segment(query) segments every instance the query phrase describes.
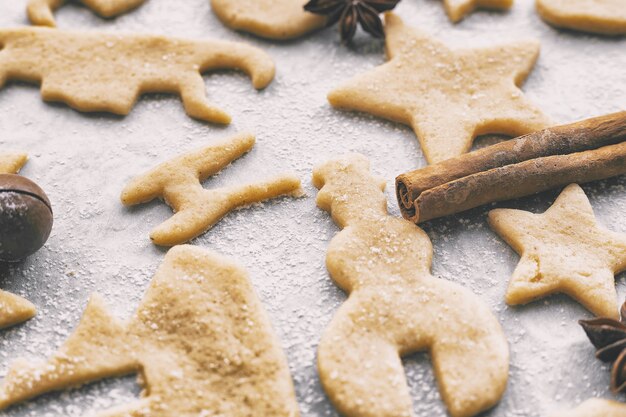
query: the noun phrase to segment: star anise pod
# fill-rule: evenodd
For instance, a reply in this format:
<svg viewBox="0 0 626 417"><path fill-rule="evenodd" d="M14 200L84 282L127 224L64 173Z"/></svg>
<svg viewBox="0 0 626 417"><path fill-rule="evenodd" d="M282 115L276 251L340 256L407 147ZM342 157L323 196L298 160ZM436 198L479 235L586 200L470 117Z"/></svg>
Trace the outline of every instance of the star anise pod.
<svg viewBox="0 0 626 417"><path fill-rule="evenodd" d="M597 318L589 320L580 320L579 322L589 338L591 342L596 348L596 357L605 362L613 362L611 374L611 388L614 393L626 392L626 301L621 308L621 320L617 320L609 318Z"/></svg>
<svg viewBox="0 0 626 417"><path fill-rule="evenodd" d="M339 21L339 28L342 41L348 42L354 37L358 22L364 30L373 36L379 38L384 38L384 29L379 14L394 8L400 0L310 0L303 8L312 13L327 16L327 26L331 26Z"/></svg>

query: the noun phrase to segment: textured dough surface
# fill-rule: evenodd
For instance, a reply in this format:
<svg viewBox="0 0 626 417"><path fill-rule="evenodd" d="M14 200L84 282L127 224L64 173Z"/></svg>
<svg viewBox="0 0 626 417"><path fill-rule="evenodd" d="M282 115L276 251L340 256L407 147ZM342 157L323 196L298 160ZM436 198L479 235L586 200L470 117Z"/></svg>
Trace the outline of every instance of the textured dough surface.
<svg viewBox="0 0 626 417"><path fill-rule="evenodd" d="M622 0L537 0L536 5L537 11L543 19L554 26L559 27L606 35L615 35L626 34L626 1Z"/></svg>
<svg viewBox="0 0 626 417"><path fill-rule="evenodd" d="M626 235L615 233L598 225L588 199L579 184L571 184L565 188L550 208L544 213L538 214L512 209L496 209L489 212L489 223L492 229L506 241L522 258L512 274L505 300L511 305L524 304L554 293L564 293L578 301L597 316L619 319L617 296L614 275L626 269Z"/></svg>
<svg viewBox="0 0 626 417"><path fill-rule="evenodd" d="M41 84L41 93L44 100L63 102L78 110L87 112L104 111L122 115L128 114L141 93L175 93L181 96L187 114L192 117L210 122L229 123L231 118L224 112L207 101L202 73L217 69L241 69L250 75L256 89L264 88L273 80L275 68L272 59L260 49L240 43L220 41L198 40L187 40L154 35L64 31L46 28L0 29L0 89L8 79Z"/></svg>
<svg viewBox="0 0 626 417"><path fill-rule="evenodd" d="M395 14L387 13L385 27L388 62L352 79L329 94L328 99L332 106L349 110L357 110L409 125L413 128L418 138L427 161L432 164L468 152L475 137L487 133L498 133L517 136L547 127L549 122L546 116L525 98L518 87L531 71L539 52L539 44L535 41L525 41L487 48L452 50L433 38L407 26Z"/></svg>
<svg viewBox="0 0 626 417"><path fill-rule="evenodd" d="M56 23L53 15L53 11L63 6L68 0L28 0L27 12L30 22L35 25L54 27ZM95 12L102 17L109 18L117 16L133 9L142 4L146 0L78 0L83 4Z"/></svg>
<svg viewBox="0 0 626 417"><path fill-rule="evenodd" d="M233 161L247 152L254 146L255 140L254 136L247 134L242 134L185 154L163 163L147 173L132 180L123 190L121 198L124 205L132 205L146 202L161 196L172 208L176 214L153 230L150 237L155 244L170 246L186 242L208 230L227 213L237 208L284 195L300 196L301 192L301 181L294 175L284 175L264 181L208 190L202 187L201 181L219 172Z"/></svg>
<svg viewBox="0 0 626 417"><path fill-rule="evenodd" d="M453 22L457 22L463 19L468 14L477 9L506 10L513 6L514 0L444 0L444 6L449 18Z"/></svg>
<svg viewBox="0 0 626 417"><path fill-rule="evenodd" d="M14 363L0 388L0 408L49 392L123 374L140 372L145 388L143 399L100 414L109 417L187 417L210 416L238 417L261 416L295 417L299 415L293 387L285 357L262 306L249 282L246 272L234 262L211 251L190 246L179 246L170 250L155 275L137 311L129 323L122 323L108 313L101 298L96 295L92 297L78 326L65 343L46 363L32 363L21 359Z"/></svg>
<svg viewBox="0 0 626 417"><path fill-rule="evenodd" d="M427 234L409 221L388 215L383 182L370 174L368 160L358 153L325 163L314 170L313 181L318 190L317 205L329 212L342 231L333 238L328 248L326 265L335 283L349 294L348 300L343 304L322 336L318 352L318 367L322 384L332 402L341 414L350 417L390 417L413 416L411 401L400 357L418 351L429 350L443 401L452 417L470 417L494 406L500 399L506 387L508 376L508 346L499 323L483 301L465 287L431 276L432 246Z"/></svg>
<svg viewBox="0 0 626 417"><path fill-rule="evenodd" d="M570 411L560 412L550 415L550 417L622 417L626 416L626 404L602 399L592 399L585 402L575 409Z"/></svg>
<svg viewBox="0 0 626 417"><path fill-rule="evenodd" d="M233 29L249 32L261 37L273 39L289 39L299 37L324 26L326 21L325 17L310 13L302 9L308 0L211 0L211 6L213 11L224 24Z"/></svg>
<svg viewBox="0 0 626 417"><path fill-rule="evenodd" d="M0 290L0 329L15 325L25 321L35 316L36 312L35 306L25 299L16 295ZM0 153L0 173L5 174L17 174L26 162L27 158L27 154L7 153Z"/></svg>

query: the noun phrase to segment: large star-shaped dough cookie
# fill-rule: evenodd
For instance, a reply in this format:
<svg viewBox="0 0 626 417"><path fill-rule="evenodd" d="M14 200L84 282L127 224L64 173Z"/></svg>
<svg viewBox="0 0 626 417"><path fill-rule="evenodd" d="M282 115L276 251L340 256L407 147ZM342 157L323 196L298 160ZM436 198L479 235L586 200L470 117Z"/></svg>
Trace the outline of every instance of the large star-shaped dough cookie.
<svg viewBox="0 0 626 417"><path fill-rule="evenodd" d="M614 282L614 275L626 269L626 235L616 233L598 226L591 206L583 190L575 183L565 188L552 206L544 214L535 214L521 210L503 209L492 210L489 214L489 225L522 257L513 274L507 291L506 300L510 305L522 304L553 293L566 293L598 316L619 318L616 292Z"/></svg>
<svg viewBox="0 0 626 417"><path fill-rule="evenodd" d="M504 10L510 8L513 4L513 0L444 0L444 6L450 20L454 22L458 22L474 10L479 8Z"/></svg>
<svg viewBox="0 0 626 417"><path fill-rule="evenodd" d="M394 14L386 14L386 49L390 61L354 78L329 94L328 99L334 107L366 112L412 126L419 139L427 161L433 163L457 156L468 151L475 137L487 133L501 133L516 136L544 128L550 123L544 114L525 98L518 87L532 69L539 52L539 44L535 41L520 42L489 48L452 50L436 40L403 24L402 20Z"/></svg>
<svg viewBox="0 0 626 417"><path fill-rule="evenodd" d="M0 290L0 329L12 326L32 318L36 313L35 306L27 300L16 295ZM0 154L0 173L7 173L14 174L18 173L27 160L26 154Z"/></svg>

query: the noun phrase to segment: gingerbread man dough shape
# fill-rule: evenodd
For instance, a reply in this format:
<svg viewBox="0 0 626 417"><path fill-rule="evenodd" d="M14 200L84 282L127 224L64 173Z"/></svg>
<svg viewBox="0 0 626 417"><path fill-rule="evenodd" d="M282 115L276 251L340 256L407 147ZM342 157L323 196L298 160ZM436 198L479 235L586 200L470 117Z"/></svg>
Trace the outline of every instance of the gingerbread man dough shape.
<svg viewBox="0 0 626 417"><path fill-rule="evenodd" d="M488 133L499 133L517 136L544 128L550 123L543 113L526 99L518 87L530 72L538 56L539 44L534 41L514 43L490 48L452 50L436 40L403 24L402 20L394 14L387 13L385 27L388 62L354 78L328 95L328 99L333 107L364 112L412 126L421 144L425 157L430 164L457 156L470 150L474 137Z"/></svg>
<svg viewBox="0 0 626 417"><path fill-rule="evenodd" d="M27 11L28 17L32 24L42 26L47 26L52 27L56 26L55 20L53 15L53 11L63 6L69 0L28 0ZM107 18L111 18L129 11L141 5L146 0L78 0L83 4L95 12L102 17Z"/></svg>
<svg viewBox="0 0 626 417"><path fill-rule="evenodd" d="M463 19L466 15L479 8L498 10L506 10L512 7L514 0L444 0L444 6L449 18L453 22L457 22Z"/></svg>
<svg viewBox="0 0 626 417"><path fill-rule="evenodd" d="M25 321L35 316L36 312L35 306L25 299L16 295L0 290L0 329L9 327ZM17 174L27 160L27 155L23 154L0 154L0 173L7 174Z"/></svg>
<svg viewBox="0 0 626 417"><path fill-rule="evenodd" d="M303 7L307 0L211 0L212 9L221 21L232 29L245 31L261 37L278 40L295 38L320 28L324 26L327 18L304 11Z"/></svg>
<svg viewBox="0 0 626 417"><path fill-rule="evenodd" d="M506 209L496 209L489 212L489 223L492 229L506 241L522 258L513 273L506 296L507 303L514 305L527 303L539 298L558 292L564 293L577 300L597 316L619 319L617 296L614 281L614 275L626 269L626 235L616 233L598 226L591 206L583 190L575 183L565 188L551 207L544 214L536 214L520 210Z"/></svg>
<svg viewBox="0 0 626 417"><path fill-rule="evenodd" d="M626 3L622 0L537 0L536 5L537 11L544 20L554 26L564 28L600 34L607 35L622 35L626 34Z"/></svg>
<svg viewBox="0 0 626 417"><path fill-rule="evenodd" d="M470 417L494 406L500 399L506 387L508 376L508 346L498 321L479 297L460 285L433 277L430 273L432 246L428 236L414 224L387 214L387 202L383 192L384 182L371 176L367 159L360 155L352 155L320 165L313 172L313 183L320 190L317 197L317 206L329 212L342 231L333 238L328 248L326 264L333 281L350 295L321 337L318 353L318 367L322 384L331 400L341 414L350 417L412 417L411 401L400 357L418 351L429 349L443 401L453 417Z"/></svg>
<svg viewBox="0 0 626 417"><path fill-rule="evenodd" d="M107 33L62 31L53 28L30 28L0 29L0 89L8 79L40 83L43 100L64 102L77 110L89 112L102 111L123 115L128 114L141 93L159 92L180 94L187 114L194 118L217 123L230 123L230 116L207 102L204 82L201 74L210 70L234 68L241 69L250 74L255 89L264 88L273 80L275 68L272 59L262 50L244 44L224 41L188 40L141 34L130 34L122 35Z"/></svg>
<svg viewBox="0 0 626 417"><path fill-rule="evenodd" d="M561 412L553 414L549 417L622 417L626 416L626 404L624 404L612 401L600 399L592 399L585 402L575 409L567 412Z"/></svg>
<svg viewBox="0 0 626 417"><path fill-rule="evenodd" d="M244 417L248 416L271 417L297 417L299 413L289 372L284 354L261 304L249 282L246 272L233 262L211 251L191 246L179 246L170 250L155 275L136 313L129 323L121 323L108 313L101 298L93 295L77 328L57 353L45 363L33 363L21 360L14 363L0 389L0 409L45 393L107 378L135 372L141 373L145 386L143 399L99 415L109 417L190 417L205 416Z"/></svg>
<svg viewBox="0 0 626 417"><path fill-rule="evenodd" d="M169 246L186 242L201 234L210 228L225 215L236 208L273 198L286 195L298 196L302 194L300 180L293 175L283 175L266 181L209 190L202 188L201 181L215 174L251 149L255 142L254 136L247 134L241 134L232 138L180 156L161 164L147 173L132 180L122 192L121 200L124 205L133 205L153 200L158 197L163 197L166 203L172 207L176 214L153 230L150 237L155 244Z"/></svg>

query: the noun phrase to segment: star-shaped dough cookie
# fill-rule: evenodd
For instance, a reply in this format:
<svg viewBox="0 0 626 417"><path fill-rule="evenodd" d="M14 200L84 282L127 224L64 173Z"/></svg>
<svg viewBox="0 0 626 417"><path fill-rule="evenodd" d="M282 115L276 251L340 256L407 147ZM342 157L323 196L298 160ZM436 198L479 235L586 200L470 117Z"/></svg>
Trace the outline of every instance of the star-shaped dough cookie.
<svg viewBox="0 0 626 417"><path fill-rule="evenodd" d="M615 35L626 34L626 2L623 0L536 0L536 7L539 14L544 20L554 26L559 27L607 35Z"/></svg>
<svg viewBox="0 0 626 417"><path fill-rule="evenodd" d="M492 210L489 214L489 225L522 257L510 281L506 296L507 303L513 305L526 303L553 293L565 293L578 301L597 316L619 318L616 292L614 282L614 275L626 269L626 235L616 233L598 226L591 206L583 190L576 183L566 187L554 203L545 213L535 214L521 210L505 209Z"/></svg>
<svg viewBox="0 0 626 417"><path fill-rule="evenodd" d="M63 6L68 0L28 0L27 13L32 24L37 25L55 27L56 23L53 15L53 11ZM131 10L141 5L146 0L79 0L77 1L89 8L102 17L107 18L111 18Z"/></svg>
<svg viewBox="0 0 626 417"><path fill-rule="evenodd" d="M27 300L16 295L0 290L0 329L12 326L32 318L36 313L35 306ZM18 173L27 160L26 154L0 154L0 173L7 173L14 174Z"/></svg>
<svg viewBox="0 0 626 417"><path fill-rule="evenodd" d="M428 163L435 163L468 152L475 137L487 133L500 133L516 136L542 129L549 125L547 117L524 97L517 85L521 84L533 67L539 52L539 44L535 41L518 42L489 48L452 50L429 36L404 25L401 19L390 12L386 17L385 27L388 62L354 78L329 94L328 99L334 107L365 112L412 126L419 139Z"/></svg>
<svg viewBox="0 0 626 417"><path fill-rule="evenodd" d="M489 9L504 10L509 9L513 4L513 0L444 0L444 6L449 18L452 22L457 22L463 19L466 15L479 8Z"/></svg>

